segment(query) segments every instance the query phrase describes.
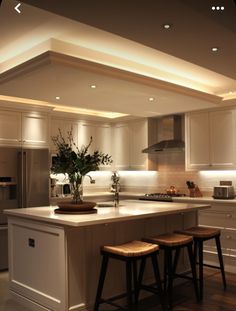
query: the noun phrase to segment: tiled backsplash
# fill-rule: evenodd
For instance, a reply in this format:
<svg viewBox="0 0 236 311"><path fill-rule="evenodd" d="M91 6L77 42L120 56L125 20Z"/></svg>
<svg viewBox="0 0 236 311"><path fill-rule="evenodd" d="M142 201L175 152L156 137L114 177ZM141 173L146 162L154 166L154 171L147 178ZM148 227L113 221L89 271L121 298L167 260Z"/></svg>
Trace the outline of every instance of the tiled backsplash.
<svg viewBox="0 0 236 311"><path fill-rule="evenodd" d="M236 189L236 171L198 171L200 172L185 171L184 158L184 153L171 153L169 154L165 154L158 156L158 171L119 171L121 188L121 191L132 191L142 193L161 192L165 192L165 190L171 186L175 186L181 193L189 194L188 189L185 181L190 180L197 184L204 195L212 195L214 186L219 185L219 180L232 180L234 186ZM111 183L111 178L112 172L108 171L98 171L89 173L96 182L95 184L90 184L89 178L85 178L84 183L84 189L86 192L95 191L110 191ZM64 182L64 176L58 177L59 181Z"/></svg>

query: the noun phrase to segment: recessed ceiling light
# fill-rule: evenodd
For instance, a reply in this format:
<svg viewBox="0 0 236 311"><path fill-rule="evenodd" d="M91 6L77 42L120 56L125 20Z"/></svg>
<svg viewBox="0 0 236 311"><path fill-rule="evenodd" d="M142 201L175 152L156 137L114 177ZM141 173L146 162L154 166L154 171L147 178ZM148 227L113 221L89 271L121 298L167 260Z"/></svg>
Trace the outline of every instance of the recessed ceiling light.
<svg viewBox="0 0 236 311"><path fill-rule="evenodd" d="M166 23L164 25L163 23L163 28L166 29L170 29L172 26L172 24Z"/></svg>
<svg viewBox="0 0 236 311"><path fill-rule="evenodd" d="M94 85L89 86L93 89L94 89L98 86Z"/></svg>
<svg viewBox="0 0 236 311"><path fill-rule="evenodd" d="M233 94L233 92L231 91L229 91L229 94Z"/></svg>
<svg viewBox="0 0 236 311"><path fill-rule="evenodd" d="M154 101L154 98L153 97L149 97L149 101Z"/></svg>
<svg viewBox="0 0 236 311"><path fill-rule="evenodd" d="M58 96L56 96L56 100L60 100L60 97Z"/></svg>
<svg viewBox="0 0 236 311"><path fill-rule="evenodd" d="M213 47L211 48L212 52L218 52L219 50L219 48L217 47Z"/></svg>

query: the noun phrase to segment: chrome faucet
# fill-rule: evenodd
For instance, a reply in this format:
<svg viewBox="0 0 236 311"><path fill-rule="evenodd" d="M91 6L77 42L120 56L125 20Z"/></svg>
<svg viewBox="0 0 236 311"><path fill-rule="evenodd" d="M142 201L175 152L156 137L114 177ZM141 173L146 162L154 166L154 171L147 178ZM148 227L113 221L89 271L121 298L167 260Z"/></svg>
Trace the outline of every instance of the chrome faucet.
<svg viewBox="0 0 236 311"><path fill-rule="evenodd" d="M119 206L119 185L118 182L115 186L114 199L114 206L117 207Z"/></svg>
<svg viewBox="0 0 236 311"><path fill-rule="evenodd" d="M114 197L113 202L114 200L114 205L115 207L119 206L119 193L120 187L119 180L120 178L117 172L115 171L114 171L111 177L111 178L113 182L111 189L112 189L112 192L114 192Z"/></svg>
<svg viewBox="0 0 236 311"><path fill-rule="evenodd" d="M90 178L90 182L91 184L95 184L95 180L93 179L92 178L90 175L86 174L85 176L86 176Z"/></svg>

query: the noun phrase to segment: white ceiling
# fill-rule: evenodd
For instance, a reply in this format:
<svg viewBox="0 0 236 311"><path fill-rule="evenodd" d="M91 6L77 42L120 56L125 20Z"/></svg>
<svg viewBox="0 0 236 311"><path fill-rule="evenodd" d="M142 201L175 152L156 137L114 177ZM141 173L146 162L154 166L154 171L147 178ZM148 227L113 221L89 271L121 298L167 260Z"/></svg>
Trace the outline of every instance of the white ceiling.
<svg viewBox="0 0 236 311"><path fill-rule="evenodd" d="M114 34L48 12L22 3L22 14L18 14L14 11L15 1L3 1L0 16L1 39L0 44L0 94L11 96L34 99L57 104L101 110L121 112L137 116L150 116L202 109L224 104L235 104L235 98L219 103L223 97L234 98L234 94L228 94L236 91L236 58L234 25L230 23L229 14L234 8L232 1L226 1L225 10L228 18L227 22L221 17L219 21L203 10L207 6L192 7L193 1L186 2L178 0L170 11L163 7L156 12L156 18L152 19L148 14L153 14L151 7L141 14L138 6L131 12L131 5L126 8L130 18L128 23L126 14L118 19L114 17L114 10L99 19L100 13L93 19L94 13L90 18L90 24L113 32ZM68 62L61 63L48 61L38 67L32 66L30 70L21 70L27 66L15 67L43 53L48 50L114 67L154 79L174 83L180 87L165 85L164 89L160 84L147 83L142 80L129 79L125 76L113 76L101 71L97 72L83 68L74 67ZM80 9L77 18L88 24L88 7L84 4L84 11ZM173 23L173 29L166 32L159 26L166 21ZM214 45L221 47L218 55L213 55L209 49ZM194 22L184 29L184 21ZM90 84L96 84L98 88L91 90ZM106 1L101 0L100 11ZM148 101L149 96L156 99L152 102ZM73 9L63 15L72 14L73 18ZM213 25L218 32L213 35ZM196 17L202 16L196 25ZM165 18L160 19L160 13L164 14ZM60 96L60 101L55 100L55 96ZM67 8L74 8L68 3ZM37 5L45 2L37 1ZM140 18L139 24L137 20L138 14ZM171 55L165 54L171 50ZM61 6L56 4L57 10ZM135 18L137 23L132 24ZM91 0L87 4L91 6ZM181 10L182 24L180 15Z"/></svg>

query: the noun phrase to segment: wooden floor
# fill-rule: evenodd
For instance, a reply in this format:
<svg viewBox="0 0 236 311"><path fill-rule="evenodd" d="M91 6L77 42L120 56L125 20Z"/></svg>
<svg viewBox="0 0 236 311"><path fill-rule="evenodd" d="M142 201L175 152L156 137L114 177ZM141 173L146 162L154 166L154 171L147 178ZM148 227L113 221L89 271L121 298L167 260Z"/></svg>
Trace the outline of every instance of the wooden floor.
<svg viewBox="0 0 236 311"><path fill-rule="evenodd" d="M174 290L173 311L236 311L236 274L226 274L227 284L227 290L224 292L222 284L221 276L219 272L212 269L204 269L204 282L205 286L204 291L204 298L202 303L197 303L195 299L194 294L192 283L189 281L181 285L177 286ZM143 311L157 311L161 310L161 306L156 304L156 299L152 298L146 299L142 303L138 310Z"/></svg>
<svg viewBox="0 0 236 311"><path fill-rule="evenodd" d="M173 311L236 311L236 274L226 274L228 286L226 292L222 288L221 275L213 269L205 269L204 274L205 285L204 298L203 302L200 304L196 303L193 288L191 282L187 282L174 288ZM7 281L8 274L6 273L0 273L0 311L30 311L11 300L8 296L8 279ZM137 311L161 311L161 308L156 297L153 296L140 302ZM99 311L108 310L114 310L114 308L102 304Z"/></svg>

